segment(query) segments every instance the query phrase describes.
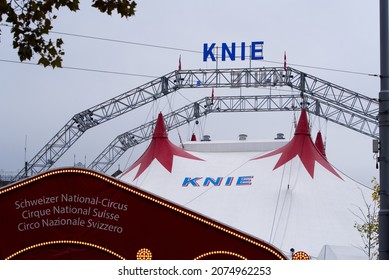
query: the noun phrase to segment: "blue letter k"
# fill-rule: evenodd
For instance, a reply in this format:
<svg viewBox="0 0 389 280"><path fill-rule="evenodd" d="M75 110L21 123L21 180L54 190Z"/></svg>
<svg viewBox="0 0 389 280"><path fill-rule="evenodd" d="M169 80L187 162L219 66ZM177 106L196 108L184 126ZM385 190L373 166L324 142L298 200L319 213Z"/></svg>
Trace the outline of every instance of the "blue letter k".
<svg viewBox="0 0 389 280"><path fill-rule="evenodd" d="M216 43L212 43L208 49L208 44L206 43L204 43L203 48L203 61L205 62L209 56L211 57L212 61L215 61L215 57L213 53L213 48L215 47Z"/></svg>
<svg viewBox="0 0 389 280"><path fill-rule="evenodd" d="M190 183L192 187L193 186L199 186L199 183L198 185L197 180L201 179L203 177L197 177L193 178L189 177L185 177L185 178L182 184L182 187L187 187Z"/></svg>

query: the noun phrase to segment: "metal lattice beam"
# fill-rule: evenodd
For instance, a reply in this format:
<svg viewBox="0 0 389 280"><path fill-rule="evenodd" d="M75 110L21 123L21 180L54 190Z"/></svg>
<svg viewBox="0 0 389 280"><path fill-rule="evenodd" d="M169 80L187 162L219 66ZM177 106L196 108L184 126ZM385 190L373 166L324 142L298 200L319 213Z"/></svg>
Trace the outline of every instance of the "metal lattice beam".
<svg viewBox="0 0 389 280"><path fill-rule="evenodd" d="M100 124L154 101L178 89L175 81L175 71L165 76L161 77L106 101L79 113L73 116L71 120L43 147L15 177L14 181L48 170L82 135L85 131Z"/></svg>
<svg viewBox="0 0 389 280"><path fill-rule="evenodd" d="M301 108L301 95L268 95L266 96L226 96L216 97L211 105L211 98L206 97L172 112L164 116L166 130L169 131L197 119L212 113L243 112L293 111ZM378 121L355 114L351 111L348 111L335 107L330 103L323 102L312 96L305 97L306 109L311 113L330 121L374 138L378 138ZM122 134L115 138L103 151L87 168L106 173L118 159L130 148L151 139L156 120L154 120Z"/></svg>
<svg viewBox="0 0 389 280"><path fill-rule="evenodd" d="M351 114L357 119L363 118L375 120L378 113L378 102L374 99L325 81L292 68L288 67L286 71L282 68L272 67L261 68L224 69L194 70L186 70L174 71L152 81L88 109L77 114L40 150L14 178L16 180L48 170L82 135L85 131L98 125L131 111L180 89L210 88L215 87L235 88L244 87L273 87L288 86L298 90L306 96L319 100L322 104L326 103L340 111L350 112L345 114ZM364 131L359 121L352 121L343 117L349 123L345 126L354 129L354 125L359 127L356 131ZM333 116L335 111L328 111L326 115ZM342 118L338 115L338 123L343 124ZM369 130L374 131L374 125Z"/></svg>

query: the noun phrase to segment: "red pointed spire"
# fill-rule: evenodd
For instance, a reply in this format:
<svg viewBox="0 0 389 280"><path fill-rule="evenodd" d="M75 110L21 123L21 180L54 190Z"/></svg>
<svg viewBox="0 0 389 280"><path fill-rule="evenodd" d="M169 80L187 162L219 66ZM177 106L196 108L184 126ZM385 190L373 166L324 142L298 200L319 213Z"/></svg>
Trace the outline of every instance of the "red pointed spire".
<svg viewBox="0 0 389 280"><path fill-rule="evenodd" d="M273 169L274 170L290 161L295 157L298 156L306 169L312 178L314 177L314 167L316 161L333 174L341 179L340 175L336 172L327 160L316 147L313 142L310 136L309 127L309 123L307 117L306 110L302 109L299 121L297 126L295 132L294 136L290 142L284 146L274 151L262 156L253 159L255 160L277 155L277 154L282 154Z"/></svg>
<svg viewBox="0 0 389 280"><path fill-rule="evenodd" d="M149 146L143 155L131 166L124 172L120 175L122 176L129 172L136 167L139 166L137 173L135 176L134 180L142 174L150 165L154 159L158 160L162 166L170 172L172 171L173 161L173 156L179 156L185 158L196 160L203 160L194 156L182 149L172 144L168 138L163 118L162 113L160 113L157 120L152 140Z"/></svg>
<svg viewBox="0 0 389 280"><path fill-rule="evenodd" d="M193 133L191 137L191 141L197 141L196 135Z"/></svg>
<svg viewBox="0 0 389 280"><path fill-rule="evenodd" d="M325 149L324 143L323 141L321 132L319 131L317 134L316 138L315 143L316 148L320 151L323 156L327 159Z"/></svg>
<svg viewBox="0 0 389 280"><path fill-rule="evenodd" d="M153 139L158 138L168 138L168 134L167 134L165 125L162 113L159 113L156 123L153 135Z"/></svg>
<svg viewBox="0 0 389 280"><path fill-rule="evenodd" d="M302 109L301 112L300 118L296 127L294 135L306 135L310 136L309 122L308 121L307 114L305 109Z"/></svg>

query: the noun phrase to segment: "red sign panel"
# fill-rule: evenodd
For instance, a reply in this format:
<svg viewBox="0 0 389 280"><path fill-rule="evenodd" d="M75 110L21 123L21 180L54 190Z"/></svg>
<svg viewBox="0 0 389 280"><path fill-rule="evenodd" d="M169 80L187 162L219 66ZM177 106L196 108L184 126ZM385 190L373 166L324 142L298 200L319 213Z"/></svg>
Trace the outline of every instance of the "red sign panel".
<svg viewBox="0 0 389 280"><path fill-rule="evenodd" d="M0 250L0 258L49 259L106 259L119 258L134 259L138 258L171 259L192 259L213 256L217 258L281 259L285 258L278 250L263 242L244 235L150 194L111 178L92 171L80 169L60 169L43 174L0 190L0 224L2 231Z"/></svg>

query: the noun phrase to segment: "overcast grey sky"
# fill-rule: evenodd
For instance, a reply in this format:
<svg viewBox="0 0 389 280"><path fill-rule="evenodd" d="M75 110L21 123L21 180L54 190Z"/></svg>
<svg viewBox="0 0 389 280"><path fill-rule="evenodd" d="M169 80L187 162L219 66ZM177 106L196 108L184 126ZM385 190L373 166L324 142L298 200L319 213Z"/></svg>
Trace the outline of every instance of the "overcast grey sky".
<svg viewBox="0 0 389 280"><path fill-rule="evenodd" d="M127 20L116 15L107 16L90 7L88 1L82 1L81 9L78 13L60 12L54 26L54 31L191 50L201 52L203 43L241 42L264 41L264 61L256 62L253 67L282 66L284 50L289 65L305 72L371 97L378 97L379 79L371 76L305 67L309 66L375 74L379 74L379 12L378 1L364 0L293 0L253 1L206 0L188 1L168 0L164 1L138 1L136 16ZM27 135L27 160L31 159L62 127L75 114L149 81L153 78L65 69L52 69L26 64L4 62L4 60L18 61L16 51L12 49L12 42L9 28L2 26L0 49L1 121L0 154L0 170L15 172L23 167L25 140ZM203 62L201 53L147 47L63 35L65 49L64 66L144 75L158 77L177 69L178 59L181 54L182 69L215 68L215 63ZM373 157L370 138L332 123L315 118L314 128L322 127L327 140L327 154L331 163L354 178L365 183L378 174ZM261 139L272 139L278 131L289 136L293 113L211 114L200 124L213 140L233 140L240 133L248 134L250 140ZM151 116L147 113L150 109L131 112L87 131L54 166L73 165L74 160L89 163L118 135L156 117L159 111L168 112L167 100L162 100L153 105ZM171 97L170 101L174 104L197 100L210 94L210 90L187 91L183 90ZM137 159L144 149L144 145L127 152L112 169L113 173L120 163L122 169ZM178 132L186 140L193 129L192 125L169 133L170 139L177 139ZM219 62L219 68L240 67L249 67L247 62ZM215 94L244 95L248 89L223 91L216 89ZM269 88L260 93L270 92ZM273 88L272 93L280 90Z"/></svg>

